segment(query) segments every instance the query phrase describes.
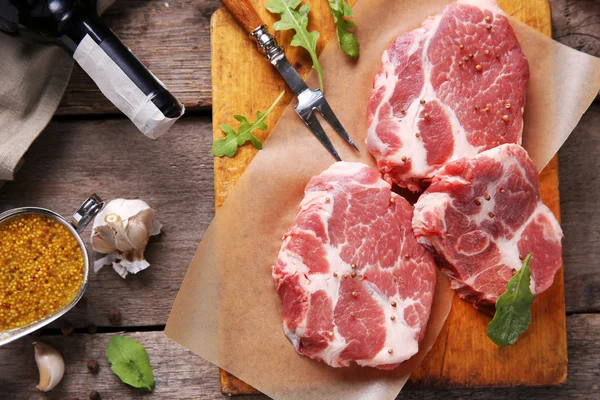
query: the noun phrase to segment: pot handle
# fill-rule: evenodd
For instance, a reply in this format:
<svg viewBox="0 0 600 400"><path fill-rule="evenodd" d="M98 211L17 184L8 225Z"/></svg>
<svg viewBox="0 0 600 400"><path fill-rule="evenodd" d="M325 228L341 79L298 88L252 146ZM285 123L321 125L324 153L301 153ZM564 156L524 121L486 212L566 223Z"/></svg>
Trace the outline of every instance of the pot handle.
<svg viewBox="0 0 600 400"><path fill-rule="evenodd" d="M103 200L96 194L92 194L89 198L84 201L76 212L72 216L70 220L71 225L73 226L78 233L81 233L93 218L101 211L104 206Z"/></svg>

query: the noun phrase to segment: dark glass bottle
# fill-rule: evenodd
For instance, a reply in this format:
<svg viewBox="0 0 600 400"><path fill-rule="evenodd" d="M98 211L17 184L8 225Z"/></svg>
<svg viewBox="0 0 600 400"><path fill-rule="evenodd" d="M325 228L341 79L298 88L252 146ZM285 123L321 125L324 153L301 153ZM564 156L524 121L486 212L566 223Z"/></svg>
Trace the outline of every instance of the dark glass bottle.
<svg viewBox="0 0 600 400"><path fill-rule="evenodd" d="M164 116L170 118L178 118L183 112L183 107L177 100L146 68L106 25L101 22L96 10L96 0L0 0L0 29L6 33L46 41L53 41L65 49L82 65L78 52L85 39L85 48L94 50L84 55L87 63L94 63L97 56L97 63L89 68L83 67L109 99L126 114L130 114L119 105L103 88L107 82L98 82L105 76L115 76L115 64L126 76L146 97L146 101L151 101ZM113 61L108 63L102 61L106 55ZM119 93L119 96L134 95L130 93ZM138 119L150 114L147 112L136 118ZM133 120L137 124L142 122Z"/></svg>

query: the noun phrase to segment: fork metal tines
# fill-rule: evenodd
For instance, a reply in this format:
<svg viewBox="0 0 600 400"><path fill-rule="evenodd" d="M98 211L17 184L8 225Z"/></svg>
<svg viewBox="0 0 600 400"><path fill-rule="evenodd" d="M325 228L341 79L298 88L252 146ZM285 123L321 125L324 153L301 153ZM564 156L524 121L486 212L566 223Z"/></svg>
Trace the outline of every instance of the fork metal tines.
<svg viewBox="0 0 600 400"><path fill-rule="evenodd" d="M338 161L342 161L322 127L317 118L314 111L317 110L336 132L348 143L359 152L359 150L346 131L326 100L321 90L311 90L297 72L291 65L285 56L283 48L278 45L274 37L268 33L267 26L263 25L253 30L251 34L257 41L259 47L263 52L268 60L275 66L297 97L299 103L294 107L297 113L306 125L326 148Z"/></svg>
<svg viewBox="0 0 600 400"><path fill-rule="evenodd" d="M308 88L298 96L298 103L295 108L296 111L307 127L311 130L314 135L333 156L337 161L341 161L341 159L321 125L316 116L315 111L316 109L323 117L341 137L358 151L358 148L349 136L337 118L320 90L312 90Z"/></svg>

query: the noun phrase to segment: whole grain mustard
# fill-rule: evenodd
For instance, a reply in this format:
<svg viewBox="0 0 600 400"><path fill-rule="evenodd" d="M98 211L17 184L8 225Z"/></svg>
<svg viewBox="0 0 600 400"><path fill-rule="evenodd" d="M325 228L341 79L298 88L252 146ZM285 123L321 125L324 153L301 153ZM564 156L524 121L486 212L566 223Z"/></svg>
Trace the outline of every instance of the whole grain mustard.
<svg viewBox="0 0 600 400"><path fill-rule="evenodd" d="M65 226L50 217L37 213L31 213L11 218L0 225L0 331L24 326L55 313L72 302L78 294L82 284L84 275L84 260L82 251L76 238Z"/></svg>

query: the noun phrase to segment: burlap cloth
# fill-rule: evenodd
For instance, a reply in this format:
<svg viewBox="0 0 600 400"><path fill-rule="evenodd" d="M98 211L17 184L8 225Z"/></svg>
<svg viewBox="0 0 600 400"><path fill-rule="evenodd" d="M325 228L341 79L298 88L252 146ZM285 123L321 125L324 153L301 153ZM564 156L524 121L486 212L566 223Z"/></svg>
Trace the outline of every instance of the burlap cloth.
<svg viewBox="0 0 600 400"><path fill-rule="evenodd" d="M0 181L13 180L16 171L22 162L25 152L49 122L57 108L67 85L73 66L73 61L69 54L59 47L49 44L36 44L24 42L19 38L0 33L0 104ZM98 11L102 12L115 1L113 0L98 0Z"/></svg>

